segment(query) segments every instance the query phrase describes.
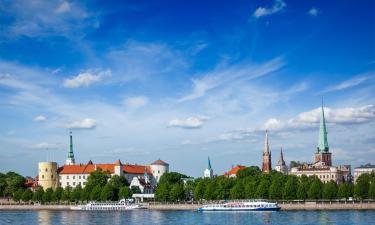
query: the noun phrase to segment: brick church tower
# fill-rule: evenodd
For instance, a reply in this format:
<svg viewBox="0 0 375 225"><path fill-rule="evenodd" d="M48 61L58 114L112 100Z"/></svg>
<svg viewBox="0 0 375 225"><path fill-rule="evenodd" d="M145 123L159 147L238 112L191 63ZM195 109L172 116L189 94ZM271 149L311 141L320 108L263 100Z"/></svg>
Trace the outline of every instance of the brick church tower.
<svg viewBox="0 0 375 225"><path fill-rule="evenodd" d="M265 140L264 144L263 157L262 172L263 172L267 173L271 171L271 153L269 149L268 136L268 132L266 129Z"/></svg>
<svg viewBox="0 0 375 225"><path fill-rule="evenodd" d="M326 166L332 166L332 156L329 150L327 135L328 133L326 127L325 117L324 112L323 102L322 100L322 104L320 116L320 122L319 137L319 141L317 149L317 151L315 154L315 163L320 162L321 162Z"/></svg>

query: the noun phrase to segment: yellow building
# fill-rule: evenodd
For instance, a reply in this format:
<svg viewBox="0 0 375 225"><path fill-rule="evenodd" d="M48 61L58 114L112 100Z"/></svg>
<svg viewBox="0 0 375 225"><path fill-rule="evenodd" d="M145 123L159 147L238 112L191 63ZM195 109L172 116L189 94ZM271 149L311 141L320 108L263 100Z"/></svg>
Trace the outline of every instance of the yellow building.
<svg viewBox="0 0 375 225"><path fill-rule="evenodd" d="M38 185L41 186L45 191L47 188L51 188L55 189L59 186L58 175L57 171L58 167L56 162L39 162L38 167Z"/></svg>

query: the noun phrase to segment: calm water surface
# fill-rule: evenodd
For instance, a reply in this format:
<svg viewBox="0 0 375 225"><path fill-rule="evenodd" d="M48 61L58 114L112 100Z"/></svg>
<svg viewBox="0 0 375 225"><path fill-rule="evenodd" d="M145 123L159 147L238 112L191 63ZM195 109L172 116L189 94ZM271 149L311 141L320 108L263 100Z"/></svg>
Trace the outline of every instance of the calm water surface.
<svg viewBox="0 0 375 225"><path fill-rule="evenodd" d="M52 211L43 210L39 211L0 211L0 224L23 224L31 225L38 224L42 225L55 224L150 224L190 224L194 225L203 224L223 225L230 224L286 224L290 225L309 224L375 224L375 211L357 211L353 210L343 211L292 211L270 212L206 212L184 211L161 211L141 210L122 212L93 212L86 211L82 212L76 211Z"/></svg>

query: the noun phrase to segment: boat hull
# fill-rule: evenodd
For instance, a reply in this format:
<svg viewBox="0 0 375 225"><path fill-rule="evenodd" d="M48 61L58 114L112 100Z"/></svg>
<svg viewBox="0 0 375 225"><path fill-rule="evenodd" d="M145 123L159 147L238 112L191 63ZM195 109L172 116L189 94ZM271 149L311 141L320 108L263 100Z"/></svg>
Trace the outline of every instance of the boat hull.
<svg viewBox="0 0 375 225"><path fill-rule="evenodd" d="M199 208L198 211L201 212L209 212L218 211L216 212L223 211L228 211L232 212L243 211L279 211L280 209L280 207L276 207L278 208Z"/></svg>

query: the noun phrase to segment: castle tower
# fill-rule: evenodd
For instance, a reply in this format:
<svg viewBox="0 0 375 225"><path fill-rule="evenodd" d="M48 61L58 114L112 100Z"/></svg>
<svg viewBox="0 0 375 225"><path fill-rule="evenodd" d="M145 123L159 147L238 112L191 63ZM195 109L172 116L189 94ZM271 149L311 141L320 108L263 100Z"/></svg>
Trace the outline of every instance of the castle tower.
<svg viewBox="0 0 375 225"><path fill-rule="evenodd" d="M329 151L328 141L327 136L328 132L327 132L325 119L323 103L323 99L322 98L322 103L320 116L320 120L319 139L318 144L317 151L315 154L315 163L320 162L327 166L332 166L332 161L331 154Z"/></svg>
<svg viewBox="0 0 375 225"><path fill-rule="evenodd" d="M268 136L268 131L266 130L264 146L263 154L263 158L262 171L266 173L270 172L271 170L271 153L269 149Z"/></svg>
<svg viewBox="0 0 375 225"><path fill-rule="evenodd" d="M275 170L284 174L287 174L288 170L288 169L285 162L283 158L283 152L281 147L280 156L280 157L276 166L275 165Z"/></svg>
<svg viewBox="0 0 375 225"><path fill-rule="evenodd" d="M75 160L73 150L73 142L72 133L70 130L70 145L66 161L66 163L64 164L69 165L73 165L75 164Z"/></svg>
<svg viewBox="0 0 375 225"><path fill-rule="evenodd" d="M42 187L45 191L48 188L56 189L59 185L59 181L57 171L57 163L55 162L39 162L38 165L38 185Z"/></svg>
<svg viewBox="0 0 375 225"><path fill-rule="evenodd" d="M150 165L150 167L153 177L157 183L159 182L160 178L164 173L168 173L169 171L169 164L160 159L158 159Z"/></svg>
<svg viewBox="0 0 375 225"><path fill-rule="evenodd" d="M120 160L119 158L115 163L114 170L114 174L118 176L123 176L124 172L123 174L123 165Z"/></svg>
<svg viewBox="0 0 375 225"><path fill-rule="evenodd" d="M204 172L204 176L202 177L207 178L212 178L213 176L213 172L210 161L210 159L208 156L208 165Z"/></svg>

